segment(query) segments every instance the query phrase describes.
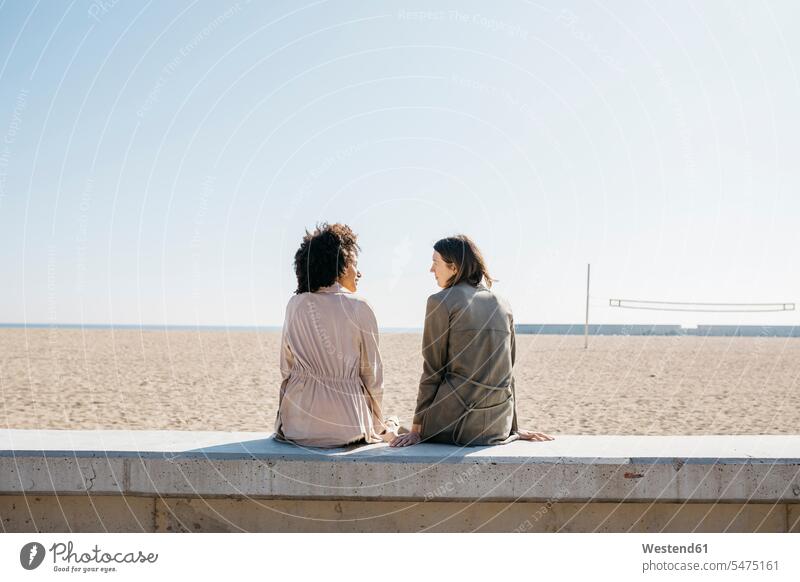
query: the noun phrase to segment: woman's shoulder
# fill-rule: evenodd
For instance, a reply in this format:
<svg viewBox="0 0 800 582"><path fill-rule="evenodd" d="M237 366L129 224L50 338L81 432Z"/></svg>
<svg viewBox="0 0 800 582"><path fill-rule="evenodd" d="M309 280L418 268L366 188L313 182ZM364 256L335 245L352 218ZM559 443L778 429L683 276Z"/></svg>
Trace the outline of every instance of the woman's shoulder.
<svg viewBox="0 0 800 582"><path fill-rule="evenodd" d="M295 294L291 295L286 303L286 307L287 311L294 307L298 302L302 301L302 298L304 294Z"/></svg>
<svg viewBox="0 0 800 582"><path fill-rule="evenodd" d="M468 281L462 281L452 286L442 289L428 297L428 302L442 303L449 306L466 301L478 291L485 288L473 286Z"/></svg>
<svg viewBox="0 0 800 582"><path fill-rule="evenodd" d="M355 293L349 293L345 295L353 309L354 319L362 329L371 329L377 331L378 325L374 310L370 302L364 297Z"/></svg>
<svg viewBox="0 0 800 582"><path fill-rule="evenodd" d="M504 294L499 293L495 290L490 288L485 289L490 292L495 298L498 303L504 305L510 310L510 303Z"/></svg>
<svg viewBox="0 0 800 582"><path fill-rule="evenodd" d="M504 296L491 289L488 289L500 309L510 316L514 316L513 315L511 304L508 299Z"/></svg>
<svg viewBox="0 0 800 582"><path fill-rule="evenodd" d="M374 310L372 305L364 296L354 292L349 292L341 295L353 308L358 313L374 318Z"/></svg>
<svg viewBox="0 0 800 582"><path fill-rule="evenodd" d="M335 295L338 301L346 301L357 308L362 310L373 311L372 305L366 298L359 294L351 292L345 293L336 293ZM313 297L323 295L317 293L306 292L297 294L291 296L286 306L292 306L303 302Z"/></svg>
<svg viewBox="0 0 800 582"><path fill-rule="evenodd" d="M474 287L468 283L462 282L453 288L457 289L461 292L453 295L452 301L463 300L465 305L472 305L476 295L480 296L480 302L489 302L495 305L496 307L510 315L512 314L512 310L511 305L504 295L498 293L495 289L488 287L482 283Z"/></svg>
<svg viewBox="0 0 800 582"><path fill-rule="evenodd" d="M442 289L439 291L428 296L427 301L427 305L429 309L435 307L442 306L448 309L448 312L453 302L454 296L453 291L454 287Z"/></svg>
<svg viewBox="0 0 800 582"><path fill-rule="evenodd" d="M312 301L311 305L318 307L317 313L329 313L330 308L338 310L344 308L351 318L369 325L377 325L377 321L375 315L374 310L370 302L362 296L355 293L346 293L336 294L336 303L330 303L326 302L320 303L313 302L314 297L325 296L333 296L330 294L320 294L307 292L293 295L289 300L286 307L287 317L292 317L293 313L297 312L299 307L302 312L307 301Z"/></svg>
<svg viewBox="0 0 800 582"><path fill-rule="evenodd" d="M373 311L373 307L370 301L367 300L364 296L356 294L350 294L349 297L365 310Z"/></svg>
<svg viewBox="0 0 800 582"><path fill-rule="evenodd" d="M447 298L451 293L452 288L444 288L439 291L428 296L428 300L433 300L441 302Z"/></svg>

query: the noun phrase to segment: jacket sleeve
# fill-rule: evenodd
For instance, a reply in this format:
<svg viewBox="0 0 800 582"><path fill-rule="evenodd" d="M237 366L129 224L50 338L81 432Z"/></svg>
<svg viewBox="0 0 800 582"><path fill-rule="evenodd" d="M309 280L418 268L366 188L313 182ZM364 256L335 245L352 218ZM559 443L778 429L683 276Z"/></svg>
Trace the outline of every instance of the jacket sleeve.
<svg viewBox="0 0 800 582"><path fill-rule="evenodd" d="M516 356L516 346L515 331L513 319L513 315L510 318L510 338L511 344L510 348L511 356L512 373L511 381L512 395L514 404L511 431L512 434L518 432L517 415L517 407L518 405L515 392L515 379L514 368Z"/></svg>
<svg viewBox="0 0 800 582"><path fill-rule="evenodd" d="M370 401L374 421L380 430L383 426L382 402L383 398L383 366L379 346L379 332L376 318L372 309L368 303L364 302L358 306L359 316L358 323L360 331L360 362L359 373Z"/></svg>
<svg viewBox="0 0 800 582"><path fill-rule="evenodd" d="M440 384L447 370L449 331L450 324L447 306L435 296L430 296L427 301L422 344L423 372L420 381L415 412L412 423L421 425L426 412L433 402Z"/></svg>

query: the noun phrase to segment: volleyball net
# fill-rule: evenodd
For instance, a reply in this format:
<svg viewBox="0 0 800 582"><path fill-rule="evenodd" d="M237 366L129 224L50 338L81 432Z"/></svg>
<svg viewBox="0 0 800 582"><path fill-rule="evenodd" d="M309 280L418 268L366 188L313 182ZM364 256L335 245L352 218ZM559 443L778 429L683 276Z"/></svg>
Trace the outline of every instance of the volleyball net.
<svg viewBox="0 0 800 582"><path fill-rule="evenodd" d="M625 299L609 299L609 306L618 308L646 310L721 313L749 313L795 311L795 304L791 302L757 303L725 303L691 302L661 301Z"/></svg>

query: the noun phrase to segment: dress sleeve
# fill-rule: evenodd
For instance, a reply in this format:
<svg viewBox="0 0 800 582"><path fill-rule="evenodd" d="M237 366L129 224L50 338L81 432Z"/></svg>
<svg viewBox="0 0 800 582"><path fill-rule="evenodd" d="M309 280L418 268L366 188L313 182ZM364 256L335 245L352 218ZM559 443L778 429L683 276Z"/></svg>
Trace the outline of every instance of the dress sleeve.
<svg viewBox="0 0 800 582"><path fill-rule="evenodd" d="M360 351L360 364L359 373L370 401L374 420L377 426L383 427L382 403L383 395L383 366L379 348L379 332L376 318L370 305L365 302L359 305Z"/></svg>
<svg viewBox="0 0 800 582"><path fill-rule="evenodd" d="M291 324L292 314L291 301L286 308L284 323L282 328L280 346L279 367L281 375L281 383L279 393L278 409L275 422L275 431L278 435L282 435L282 431L280 419L280 410L283 398L286 388L294 363L294 356L288 342L288 329Z"/></svg>
<svg viewBox="0 0 800 582"><path fill-rule="evenodd" d="M292 314L291 305L287 305L284 323L282 328L279 365L282 381L282 388L288 379L294 364L294 356L288 341L288 329L291 324Z"/></svg>
<svg viewBox="0 0 800 582"><path fill-rule="evenodd" d="M439 386L446 372L447 364L449 333L449 313L446 305L434 296L430 296L427 301L422 344L423 372L420 381L415 412L412 423L417 425L422 424L424 416L434 399Z"/></svg>

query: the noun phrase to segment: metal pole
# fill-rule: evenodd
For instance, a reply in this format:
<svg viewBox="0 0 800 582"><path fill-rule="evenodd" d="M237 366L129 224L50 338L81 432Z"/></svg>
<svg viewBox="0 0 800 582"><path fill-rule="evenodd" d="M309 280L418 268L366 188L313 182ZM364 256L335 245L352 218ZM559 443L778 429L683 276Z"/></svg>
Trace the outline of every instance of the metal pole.
<svg viewBox="0 0 800 582"><path fill-rule="evenodd" d="M589 320L589 299L590 277L590 264L587 264L587 276L586 299L586 303L585 326L585 337L584 348L588 349Z"/></svg>

